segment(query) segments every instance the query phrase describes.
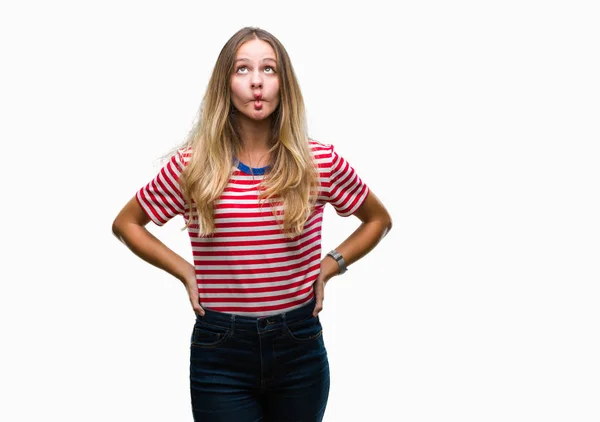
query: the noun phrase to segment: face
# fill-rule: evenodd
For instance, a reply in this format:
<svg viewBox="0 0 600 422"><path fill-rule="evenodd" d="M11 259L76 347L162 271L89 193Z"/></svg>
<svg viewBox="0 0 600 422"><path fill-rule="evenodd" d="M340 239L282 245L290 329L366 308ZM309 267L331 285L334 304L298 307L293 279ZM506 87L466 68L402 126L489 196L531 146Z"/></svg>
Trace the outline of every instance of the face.
<svg viewBox="0 0 600 422"><path fill-rule="evenodd" d="M234 65L234 72L231 78L231 100L238 113L253 120L262 120L270 116L279 104L279 79L275 52L271 46L265 41L253 39L245 42L238 48Z"/></svg>

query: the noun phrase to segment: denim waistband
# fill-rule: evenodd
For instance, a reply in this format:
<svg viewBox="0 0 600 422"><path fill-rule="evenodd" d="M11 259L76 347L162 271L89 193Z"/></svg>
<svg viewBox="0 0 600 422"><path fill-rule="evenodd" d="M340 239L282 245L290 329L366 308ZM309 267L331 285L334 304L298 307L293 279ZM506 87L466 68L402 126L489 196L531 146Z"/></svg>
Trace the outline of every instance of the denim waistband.
<svg viewBox="0 0 600 422"><path fill-rule="evenodd" d="M196 315L196 319L205 323L223 327L254 331L269 331L276 328L282 324L288 324L305 319L312 316L316 302L316 298L314 295L309 301L300 307L289 311L273 315L261 317L252 317L211 310L205 308L205 316Z"/></svg>

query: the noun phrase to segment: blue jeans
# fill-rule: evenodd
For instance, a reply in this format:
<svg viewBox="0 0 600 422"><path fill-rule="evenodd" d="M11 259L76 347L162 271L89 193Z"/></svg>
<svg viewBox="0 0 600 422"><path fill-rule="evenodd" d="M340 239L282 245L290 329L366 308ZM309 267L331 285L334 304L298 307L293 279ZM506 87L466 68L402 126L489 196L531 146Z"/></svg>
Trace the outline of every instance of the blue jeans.
<svg viewBox="0 0 600 422"><path fill-rule="evenodd" d="M322 422L328 398L330 383L329 364L319 317L311 316L316 303L314 296L309 303L291 311L266 317L248 317L205 309L206 315L197 315L190 342L190 385L192 410L195 421L212 422Z"/></svg>

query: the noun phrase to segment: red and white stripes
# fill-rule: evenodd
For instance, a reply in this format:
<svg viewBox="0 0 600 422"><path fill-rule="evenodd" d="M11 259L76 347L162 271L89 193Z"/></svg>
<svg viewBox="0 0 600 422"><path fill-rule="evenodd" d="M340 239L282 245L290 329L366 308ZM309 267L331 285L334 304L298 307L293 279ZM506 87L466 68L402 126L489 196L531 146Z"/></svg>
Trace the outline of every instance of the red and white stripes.
<svg viewBox="0 0 600 422"><path fill-rule="evenodd" d="M302 234L292 239L287 238L282 234L269 205L259 208L258 197L258 185L264 174L252 175L244 173L245 166L234 167L228 184L215 206L215 233L209 237L199 237L193 226L188 229L195 268L201 305L212 310L250 316L265 316L294 309L309 301L314 296L312 285L319 274L321 255L321 228L324 206L329 201L340 216L349 216L361 205L368 193L368 189L351 166L328 145L311 140L310 145L319 168L320 178L320 190L315 210L305 224ZM178 185L178 177L191 156L191 150L179 150L160 171L154 179L136 193L137 199L152 221L160 227L178 214L186 216L186 206Z"/></svg>

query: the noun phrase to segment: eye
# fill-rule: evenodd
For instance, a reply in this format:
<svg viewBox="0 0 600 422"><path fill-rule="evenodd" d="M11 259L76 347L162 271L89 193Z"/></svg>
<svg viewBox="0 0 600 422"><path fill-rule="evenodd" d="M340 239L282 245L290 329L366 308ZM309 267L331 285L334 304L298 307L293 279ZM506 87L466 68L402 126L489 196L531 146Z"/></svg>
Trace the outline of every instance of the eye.
<svg viewBox="0 0 600 422"><path fill-rule="evenodd" d="M266 70L268 68L269 70L270 68L272 72L269 73L275 73L275 68L271 66L266 66Z"/></svg>
<svg viewBox="0 0 600 422"><path fill-rule="evenodd" d="M236 73L239 73L239 70L245 68L243 69L248 68L244 65L241 66L240 66L236 69Z"/></svg>

